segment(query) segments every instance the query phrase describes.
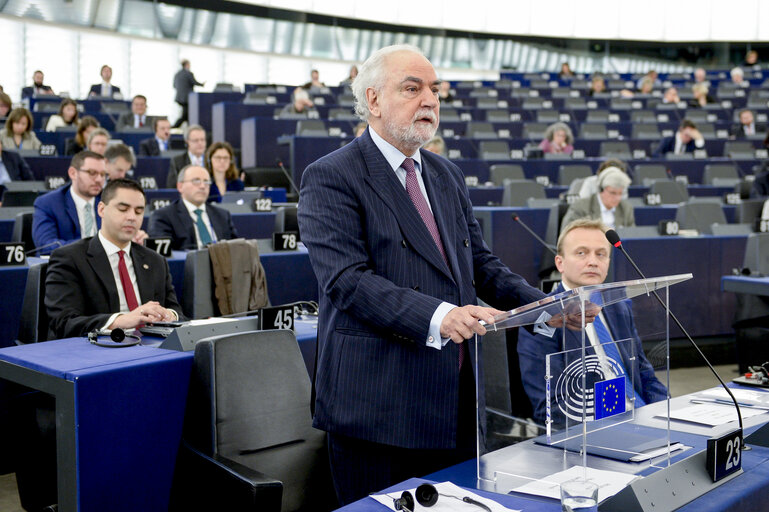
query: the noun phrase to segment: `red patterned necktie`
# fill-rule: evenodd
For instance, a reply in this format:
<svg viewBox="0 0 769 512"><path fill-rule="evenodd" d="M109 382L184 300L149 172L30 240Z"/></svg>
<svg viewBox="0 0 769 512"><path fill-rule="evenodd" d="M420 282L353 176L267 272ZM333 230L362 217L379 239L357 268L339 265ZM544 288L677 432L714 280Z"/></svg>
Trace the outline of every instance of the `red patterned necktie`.
<svg viewBox="0 0 769 512"><path fill-rule="evenodd" d="M419 186L413 161L411 158L406 158L401 167L406 170L406 190L413 203L431 235L446 265L449 266L438 228L435 219ZM467 344L463 342L459 348L459 368L463 366L466 356L467 348Z"/></svg>
<svg viewBox="0 0 769 512"><path fill-rule="evenodd" d="M119 257L118 270L126 301L129 311L132 311L139 306L134 289L124 258L124 251L120 250L118 253Z"/></svg>

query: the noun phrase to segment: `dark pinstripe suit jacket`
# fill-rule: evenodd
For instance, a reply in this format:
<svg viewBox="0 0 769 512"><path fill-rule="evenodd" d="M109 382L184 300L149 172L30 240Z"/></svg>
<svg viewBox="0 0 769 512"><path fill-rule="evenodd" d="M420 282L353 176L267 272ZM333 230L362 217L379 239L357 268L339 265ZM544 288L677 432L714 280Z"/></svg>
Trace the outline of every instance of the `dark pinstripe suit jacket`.
<svg viewBox="0 0 769 512"><path fill-rule="evenodd" d="M460 169L441 157L422 150L423 178L451 268L447 267L420 216L391 168L366 131L361 137L309 166L303 173L298 213L302 241L306 244L320 288L319 353L315 426L324 430L381 443L410 448L449 448L455 445L458 395L458 346L450 342L440 351L425 346L430 319L442 300L459 305L476 304L476 294L491 304L506 310L543 297L542 293L508 270L487 248L475 219Z"/></svg>

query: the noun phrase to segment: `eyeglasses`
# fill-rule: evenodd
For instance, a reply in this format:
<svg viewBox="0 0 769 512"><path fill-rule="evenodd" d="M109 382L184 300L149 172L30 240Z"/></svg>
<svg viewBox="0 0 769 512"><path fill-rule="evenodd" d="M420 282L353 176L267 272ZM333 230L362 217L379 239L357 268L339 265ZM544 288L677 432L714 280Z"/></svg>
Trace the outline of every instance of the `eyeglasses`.
<svg viewBox="0 0 769 512"><path fill-rule="evenodd" d="M213 155L212 160L223 161L230 161L232 157L228 156L214 156Z"/></svg>
<svg viewBox="0 0 769 512"><path fill-rule="evenodd" d="M106 177L107 173L103 171L90 170L86 169L78 169L79 172L83 172L87 174L93 179L100 178L104 179Z"/></svg>
<svg viewBox="0 0 769 512"><path fill-rule="evenodd" d="M182 182L187 183L191 183L195 186L199 186L202 185L209 186L212 184L212 180L204 180L197 178L195 179L189 180L185 180Z"/></svg>

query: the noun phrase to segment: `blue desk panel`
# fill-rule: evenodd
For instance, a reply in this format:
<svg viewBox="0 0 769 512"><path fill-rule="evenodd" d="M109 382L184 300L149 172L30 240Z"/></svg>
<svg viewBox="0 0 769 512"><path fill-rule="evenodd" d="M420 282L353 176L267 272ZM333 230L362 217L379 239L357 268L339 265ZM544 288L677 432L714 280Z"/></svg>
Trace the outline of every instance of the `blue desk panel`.
<svg viewBox="0 0 769 512"><path fill-rule="evenodd" d="M241 102L245 96L243 93L235 92L212 92L208 93L198 92L191 92L188 98L189 116L189 125L198 124L202 126L210 133L212 125L212 108L215 103L226 102Z"/></svg>

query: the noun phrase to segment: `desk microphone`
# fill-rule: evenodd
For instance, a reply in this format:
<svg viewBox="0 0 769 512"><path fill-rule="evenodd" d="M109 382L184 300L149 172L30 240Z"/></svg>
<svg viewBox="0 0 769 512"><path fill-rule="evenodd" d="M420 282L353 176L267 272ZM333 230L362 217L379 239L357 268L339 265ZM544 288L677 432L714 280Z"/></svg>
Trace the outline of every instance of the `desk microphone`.
<svg viewBox="0 0 769 512"><path fill-rule="evenodd" d="M556 250L552 246L548 244L521 220L517 213L513 211L512 215L512 219L520 224L526 231L555 256L557 255Z"/></svg>
<svg viewBox="0 0 769 512"><path fill-rule="evenodd" d="M54 246L60 247L63 245L61 241L60 240L56 240L52 242L36 248L32 250L28 251L25 252L25 255L29 255L48 248Z"/></svg>
<svg viewBox="0 0 769 512"><path fill-rule="evenodd" d="M652 289L652 293L662 307L668 311L669 315L677 326L684 334L691 344L731 398L734 403L737 413L740 431L742 432L743 426L741 413L739 405L736 399L731 391L717 373L704 354L671 310L669 310L656 291ZM604 233L608 241L622 252L638 274L645 280L646 277L625 249L619 236L615 230L611 229ZM745 449L744 445L741 441L741 446Z"/></svg>
<svg viewBox="0 0 769 512"><path fill-rule="evenodd" d="M289 172L288 172L280 158L276 158L276 163L282 171L288 180L294 192L296 192L297 196L299 195L299 191Z"/></svg>

